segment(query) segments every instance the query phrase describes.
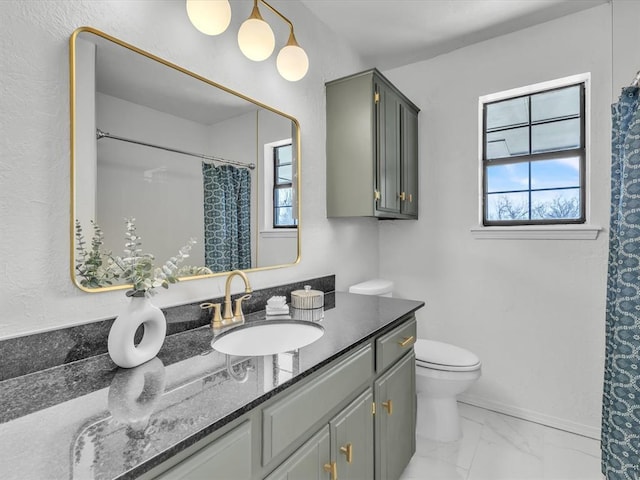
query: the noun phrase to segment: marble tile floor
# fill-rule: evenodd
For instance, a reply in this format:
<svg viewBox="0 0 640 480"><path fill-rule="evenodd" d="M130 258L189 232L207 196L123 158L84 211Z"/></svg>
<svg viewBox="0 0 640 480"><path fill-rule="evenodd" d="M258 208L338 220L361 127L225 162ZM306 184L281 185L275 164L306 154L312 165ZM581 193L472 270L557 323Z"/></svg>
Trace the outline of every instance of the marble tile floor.
<svg viewBox="0 0 640 480"><path fill-rule="evenodd" d="M440 443L421 437L418 432L416 453L403 473L402 480L601 480L599 441L465 404L459 403L464 438L454 443Z"/></svg>

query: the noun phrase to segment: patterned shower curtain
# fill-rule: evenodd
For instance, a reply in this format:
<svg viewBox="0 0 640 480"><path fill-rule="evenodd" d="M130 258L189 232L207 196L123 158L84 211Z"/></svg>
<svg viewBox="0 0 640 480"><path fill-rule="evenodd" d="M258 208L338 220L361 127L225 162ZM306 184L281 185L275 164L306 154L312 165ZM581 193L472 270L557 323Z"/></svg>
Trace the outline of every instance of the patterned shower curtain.
<svg viewBox="0 0 640 480"><path fill-rule="evenodd" d="M244 168L239 168L229 165L216 166L211 164L202 163L204 194L204 236L205 266L215 272L223 272L239 269L251 268L250 202L251 181L249 171Z"/></svg>
<svg viewBox="0 0 640 480"><path fill-rule="evenodd" d="M606 343L602 430L602 472L608 480L640 480L640 132L639 87L624 88L618 103L612 106L612 193L606 320Z"/></svg>

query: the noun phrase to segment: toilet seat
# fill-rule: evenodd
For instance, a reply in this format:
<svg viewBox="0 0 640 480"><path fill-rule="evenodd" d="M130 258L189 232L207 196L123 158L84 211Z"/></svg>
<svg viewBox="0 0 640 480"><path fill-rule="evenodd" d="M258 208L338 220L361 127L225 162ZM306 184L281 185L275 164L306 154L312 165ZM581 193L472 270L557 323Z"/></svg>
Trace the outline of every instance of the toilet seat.
<svg viewBox="0 0 640 480"><path fill-rule="evenodd" d="M481 365L480 359L473 353L465 349L445 343L431 340L418 339L414 345L417 366L436 370L449 371L471 371L479 369Z"/></svg>

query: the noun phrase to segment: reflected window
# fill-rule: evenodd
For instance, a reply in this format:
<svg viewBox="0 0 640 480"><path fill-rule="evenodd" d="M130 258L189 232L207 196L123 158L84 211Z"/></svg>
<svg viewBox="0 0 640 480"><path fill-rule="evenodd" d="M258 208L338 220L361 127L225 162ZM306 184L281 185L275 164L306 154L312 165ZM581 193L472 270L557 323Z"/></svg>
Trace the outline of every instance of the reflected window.
<svg viewBox="0 0 640 480"><path fill-rule="evenodd" d="M297 222L294 217L293 204L293 168L292 143L281 145L273 147L273 228L297 228Z"/></svg>
<svg viewBox="0 0 640 480"><path fill-rule="evenodd" d="M585 223L585 169L586 159L585 136L585 82L535 91L522 95L507 97L498 94L490 96L499 100L482 102L483 116L483 142L482 161L483 183L483 225L512 225Z"/></svg>

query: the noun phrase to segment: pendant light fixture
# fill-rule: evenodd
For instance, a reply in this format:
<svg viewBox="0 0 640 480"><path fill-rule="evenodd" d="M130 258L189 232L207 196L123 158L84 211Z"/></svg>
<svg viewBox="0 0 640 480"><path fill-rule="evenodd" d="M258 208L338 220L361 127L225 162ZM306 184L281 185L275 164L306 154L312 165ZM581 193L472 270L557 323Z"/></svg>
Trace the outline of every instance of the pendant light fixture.
<svg viewBox="0 0 640 480"><path fill-rule="evenodd" d="M203 33L209 35L217 35L223 33L227 28L231 19L231 7L228 0L186 0L186 7L188 16L194 27Z"/></svg>
<svg viewBox="0 0 640 480"><path fill-rule="evenodd" d="M258 0L254 0L254 5L251 14L248 19L243 22L238 32L238 44L243 54L252 61L262 61L267 59L273 52L275 45L275 39L274 34L270 26L262 17L259 11L257 3Z"/></svg>
<svg viewBox="0 0 640 480"><path fill-rule="evenodd" d="M297 81L303 78L306 74L308 70L309 64L308 58L305 51L300 47L295 38L292 24L288 42L280 51L277 57L277 69L281 76L287 80L292 81Z"/></svg>
<svg viewBox="0 0 640 480"><path fill-rule="evenodd" d="M306 75L309 67L309 62L307 54L298 43L295 36L292 22L264 0L254 0L253 9L248 19L243 22L238 31L238 44L243 54L252 61L263 61L270 57L275 47L275 37L273 31L269 25L263 18L258 7L258 1L265 6L289 25L290 31L287 43L279 52L276 61L277 70L282 77L289 81L298 81ZM189 19L197 29L209 35L215 35L223 32L230 22L231 10L228 0L186 0Z"/></svg>

